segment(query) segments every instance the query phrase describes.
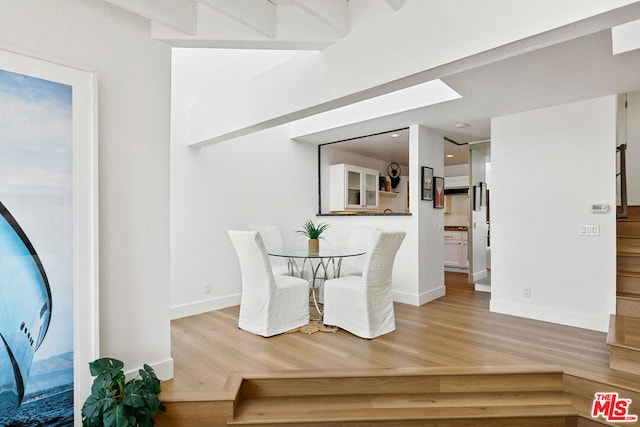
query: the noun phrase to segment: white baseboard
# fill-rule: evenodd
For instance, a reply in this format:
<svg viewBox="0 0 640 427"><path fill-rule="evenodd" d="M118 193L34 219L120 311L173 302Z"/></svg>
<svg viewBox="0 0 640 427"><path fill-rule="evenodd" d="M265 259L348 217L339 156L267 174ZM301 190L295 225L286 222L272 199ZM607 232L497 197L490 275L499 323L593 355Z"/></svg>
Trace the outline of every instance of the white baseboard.
<svg viewBox="0 0 640 427"><path fill-rule="evenodd" d="M503 314L543 321L569 326L604 332L608 332L609 320L609 314L595 315L555 310L542 307L523 304L519 304L507 301L497 301L492 298L490 302L490 311Z"/></svg>
<svg viewBox="0 0 640 427"><path fill-rule="evenodd" d="M424 293L421 293L419 297L419 305L423 305L429 302L445 296L446 292L446 288L443 284L442 286Z"/></svg>
<svg viewBox="0 0 640 427"><path fill-rule="evenodd" d="M393 291L393 297L394 301L410 305L416 306L420 306L439 298L445 295L446 289L443 285L437 288L420 294L410 294L405 292Z"/></svg>
<svg viewBox="0 0 640 427"><path fill-rule="evenodd" d="M163 361L152 363L147 363L154 371L157 377L162 381L168 380L173 378L174 372L174 363L172 357ZM142 366L125 372L125 375L128 380L139 377L138 369L142 369Z"/></svg>
<svg viewBox="0 0 640 427"><path fill-rule="evenodd" d="M474 285L474 290L477 291L482 292L491 293L491 288L490 284L486 284L476 283Z"/></svg>
<svg viewBox="0 0 640 427"><path fill-rule="evenodd" d="M203 313L233 306L240 304L240 294L235 294L233 295L200 301L171 307L170 312L171 320Z"/></svg>
<svg viewBox="0 0 640 427"><path fill-rule="evenodd" d="M486 269L473 273L472 274L472 280L474 283L488 277L488 273Z"/></svg>

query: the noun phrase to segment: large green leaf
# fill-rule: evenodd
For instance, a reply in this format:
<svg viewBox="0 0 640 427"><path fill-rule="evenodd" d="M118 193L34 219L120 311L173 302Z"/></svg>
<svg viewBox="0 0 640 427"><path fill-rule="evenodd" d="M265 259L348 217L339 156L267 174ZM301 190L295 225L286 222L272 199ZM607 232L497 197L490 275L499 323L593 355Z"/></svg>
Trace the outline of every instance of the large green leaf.
<svg viewBox="0 0 640 427"><path fill-rule="evenodd" d="M149 392L155 393L159 393L161 390L161 384L154 371L149 365L145 364L144 363L143 368L138 371L142 381Z"/></svg>
<svg viewBox="0 0 640 427"><path fill-rule="evenodd" d="M107 411L105 411L104 418L104 427L124 427L135 426L135 422L133 423L130 422L131 412L124 404L121 403L112 407Z"/></svg>
<svg viewBox="0 0 640 427"><path fill-rule="evenodd" d="M122 402L126 405L135 408L139 408L145 406L145 401L144 396L147 392L146 388L142 382L138 380L133 380L126 384L125 389L125 396Z"/></svg>
<svg viewBox="0 0 640 427"><path fill-rule="evenodd" d="M82 409L82 415L87 418L94 420L100 417L103 411L103 403L106 399L106 394L105 390L97 390L88 397L84 403Z"/></svg>
<svg viewBox="0 0 640 427"><path fill-rule="evenodd" d="M92 387L92 393L101 388L113 388L117 386L111 383L124 379L124 374L122 370L124 366L123 362L119 360L111 358L101 358L89 363L91 375L95 377Z"/></svg>

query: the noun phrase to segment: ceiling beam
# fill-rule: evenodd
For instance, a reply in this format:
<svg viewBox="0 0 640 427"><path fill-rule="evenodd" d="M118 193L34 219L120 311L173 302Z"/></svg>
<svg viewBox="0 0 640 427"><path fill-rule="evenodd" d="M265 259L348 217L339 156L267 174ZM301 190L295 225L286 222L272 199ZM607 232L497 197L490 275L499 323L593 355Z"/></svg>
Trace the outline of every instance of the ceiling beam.
<svg viewBox="0 0 640 427"><path fill-rule="evenodd" d="M322 23L338 31L342 35L347 35L349 27L348 16L348 4L347 0L296 0L293 3Z"/></svg>
<svg viewBox="0 0 640 427"><path fill-rule="evenodd" d="M153 22L158 22L186 34L194 35L197 31L197 3L193 0L106 0L108 2L151 20Z"/></svg>
<svg viewBox="0 0 640 427"><path fill-rule="evenodd" d="M199 0L200 3L209 7L237 22L256 31L260 34L266 37L275 37L277 25L276 14L276 6L272 3L266 0Z"/></svg>

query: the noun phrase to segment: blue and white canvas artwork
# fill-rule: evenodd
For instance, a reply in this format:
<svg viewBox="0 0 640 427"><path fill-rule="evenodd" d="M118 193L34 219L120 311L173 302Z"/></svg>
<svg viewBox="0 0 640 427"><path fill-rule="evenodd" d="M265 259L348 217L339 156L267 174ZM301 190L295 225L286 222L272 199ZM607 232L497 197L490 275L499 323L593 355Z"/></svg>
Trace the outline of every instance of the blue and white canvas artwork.
<svg viewBox="0 0 640 427"><path fill-rule="evenodd" d="M74 332L72 183L73 179L72 148L72 86L7 71L0 70L0 426L74 426Z"/></svg>

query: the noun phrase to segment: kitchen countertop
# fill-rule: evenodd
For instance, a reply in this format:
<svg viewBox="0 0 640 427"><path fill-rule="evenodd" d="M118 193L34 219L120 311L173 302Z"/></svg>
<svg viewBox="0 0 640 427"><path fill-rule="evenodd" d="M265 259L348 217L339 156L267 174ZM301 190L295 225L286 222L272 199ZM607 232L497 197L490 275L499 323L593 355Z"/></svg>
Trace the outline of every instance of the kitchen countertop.
<svg viewBox="0 0 640 427"><path fill-rule="evenodd" d="M444 230L447 231L468 231L468 227L466 226L444 226Z"/></svg>

